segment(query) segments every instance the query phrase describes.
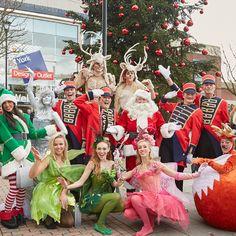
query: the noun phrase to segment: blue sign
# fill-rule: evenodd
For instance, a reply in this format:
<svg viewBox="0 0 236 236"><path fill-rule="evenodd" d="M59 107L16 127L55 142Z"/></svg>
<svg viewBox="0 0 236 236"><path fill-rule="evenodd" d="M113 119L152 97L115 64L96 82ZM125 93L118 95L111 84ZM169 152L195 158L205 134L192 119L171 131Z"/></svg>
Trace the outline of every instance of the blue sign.
<svg viewBox="0 0 236 236"><path fill-rule="evenodd" d="M40 50L39 50L32 53L26 54L15 58L18 68L19 69L23 70L27 69L24 67L26 66L33 70L33 71L37 70L38 71L48 71L44 60L42 56L42 54ZM24 79L24 83L27 83L28 81L28 79Z"/></svg>

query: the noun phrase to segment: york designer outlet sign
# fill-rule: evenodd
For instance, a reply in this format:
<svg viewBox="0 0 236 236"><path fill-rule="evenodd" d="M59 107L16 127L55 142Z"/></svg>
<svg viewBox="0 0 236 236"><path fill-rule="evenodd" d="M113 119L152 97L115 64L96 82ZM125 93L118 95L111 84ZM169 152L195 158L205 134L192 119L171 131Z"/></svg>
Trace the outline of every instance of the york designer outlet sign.
<svg viewBox="0 0 236 236"><path fill-rule="evenodd" d="M27 72L25 67L27 66L28 67L32 70L34 71L35 75L34 79L47 80L53 80L54 78L54 73L52 72L48 72L45 62L42 55L41 50L20 56L15 58L18 69L13 69L12 72L12 78L20 78L27 79L23 81L26 83L27 83L30 76Z"/></svg>
<svg viewBox="0 0 236 236"><path fill-rule="evenodd" d="M45 80L53 80L54 78L54 74L53 72L41 71L34 71L35 74L34 79ZM30 74L28 72L24 70L12 69L12 78L23 78L28 79L30 78Z"/></svg>

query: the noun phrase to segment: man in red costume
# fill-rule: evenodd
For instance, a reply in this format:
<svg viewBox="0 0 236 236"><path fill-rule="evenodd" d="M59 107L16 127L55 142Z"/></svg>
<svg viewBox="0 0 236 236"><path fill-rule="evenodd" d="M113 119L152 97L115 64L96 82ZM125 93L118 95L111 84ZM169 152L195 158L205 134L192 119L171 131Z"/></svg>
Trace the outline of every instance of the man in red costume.
<svg viewBox="0 0 236 236"><path fill-rule="evenodd" d="M61 118L61 119L65 125L68 131L66 138L68 142L69 149L81 149L82 145L82 118L80 110L76 107L73 103L76 97L76 90L75 83L72 81L66 81L63 86L64 88L64 92L65 100L61 99L57 102L55 107L53 107L53 110L57 112ZM79 156L77 157L70 162L73 164L84 164L83 156Z"/></svg>
<svg viewBox="0 0 236 236"><path fill-rule="evenodd" d="M171 103L167 102L167 99L170 99L177 95L177 91L172 91L168 93L162 97L159 103L159 107L166 111L171 113L168 123L164 124L161 128L161 132L163 139L160 148L160 152L161 162L165 163L170 162L178 162L178 172L183 172L187 158L191 163L192 156L198 143L200 137L202 124L202 119L203 115L201 109L196 106L194 102L196 95L196 87L194 83L187 83L183 85L183 102L177 103ZM183 188L183 181L176 181L177 186L182 192Z"/></svg>
<svg viewBox="0 0 236 236"><path fill-rule="evenodd" d="M87 162L92 154L92 145L98 135L104 135L108 137L110 141L113 145L113 149L116 145L116 139L120 140L124 132L118 133L119 126L115 126L117 122L118 118L118 114L114 110L110 108L110 106L112 99L112 93L110 88L104 87L105 88L91 90L74 100L74 103L80 110L84 119L86 120L85 131L86 146L86 150Z"/></svg>
<svg viewBox="0 0 236 236"><path fill-rule="evenodd" d="M203 124L200 139L197 147L195 152L195 156L199 156L207 158L214 158L223 154L220 147L220 140L215 132L212 127L212 125L219 127L221 127L221 123L229 123L228 104L224 99L218 97L214 95L216 87L215 82L215 77L211 75L206 75L202 77L202 88L205 94L197 94L195 100L195 104L200 107L203 113ZM163 76L166 80L171 89L178 92L177 97L183 99L183 93L178 86L174 83L170 77L171 73L169 67L167 69L160 65L159 69Z"/></svg>
<svg viewBox="0 0 236 236"><path fill-rule="evenodd" d="M159 147L161 140L160 128L165 122L161 114L158 110L157 106L151 98L151 94L144 90L138 89L134 94L127 104L120 117L118 124L123 127L125 132L129 133L129 137L124 146L123 150L126 157L126 170L132 170L136 165L136 152L133 147L132 143L137 136L139 131L147 129L148 134L155 136L156 144L155 150L152 150L155 157L159 157L158 156Z"/></svg>

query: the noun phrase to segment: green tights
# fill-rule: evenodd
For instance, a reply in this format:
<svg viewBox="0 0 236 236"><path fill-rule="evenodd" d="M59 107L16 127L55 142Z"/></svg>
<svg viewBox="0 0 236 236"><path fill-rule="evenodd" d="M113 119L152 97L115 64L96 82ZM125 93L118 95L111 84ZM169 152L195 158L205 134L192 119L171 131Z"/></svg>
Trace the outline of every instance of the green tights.
<svg viewBox="0 0 236 236"><path fill-rule="evenodd" d="M124 208L121 198L121 197L119 193L105 193L107 194L103 194L99 203L93 211L93 213L97 214L98 216L97 224L100 228L105 229L106 229L105 222L107 217L109 213L114 212L122 212Z"/></svg>

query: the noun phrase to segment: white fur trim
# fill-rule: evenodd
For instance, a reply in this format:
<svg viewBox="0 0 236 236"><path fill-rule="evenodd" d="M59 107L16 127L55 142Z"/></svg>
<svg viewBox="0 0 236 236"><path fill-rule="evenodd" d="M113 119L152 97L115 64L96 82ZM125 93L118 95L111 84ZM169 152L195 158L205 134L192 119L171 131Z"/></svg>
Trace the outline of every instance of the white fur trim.
<svg viewBox="0 0 236 236"><path fill-rule="evenodd" d="M17 100L15 96L10 94L3 94L4 95L1 95L0 100L0 104L1 106L4 102L8 101L11 101L15 103L17 106Z"/></svg>
<svg viewBox="0 0 236 236"><path fill-rule="evenodd" d="M134 149L132 144L127 144L129 145L124 145L123 150L124 156L128 157L129 156L133 156L137 154L135 150Z"/></svg>
<svg viewBox="0 0 236 236"><path fill-rule="evenodd" d="M11 155L18 161L20 161L26 157L27 157L26 151L24 150L23 146L19 146L19 147L15 149L15 150L11 152Z"/></svg>
<svg viewBox="0 0 236 236"><path fill-rule="evenodd" d="M13 115L14 120L15 119L23 126L24 132L28 134L29 132L27 125L26 125L25 121L24 121L19 117L15 115Z"/></svg>
<svg viewBox="0 0 236 236"><path fill-rule="evenodd" d="M232 119L232 122L235 126L236 124L236 112L234 112Z"/></svg>
<svg viewBox="0 0 236 236"><path fill-rule="evenodd" d="M140 89L136 90L136 91L134 95L137 97L139 97L149 100L147 101L151 101L151 94L148 92L144 90Z"/></svg>
<svg viewBox="0 0 236 236"><path fill-rule="evenodd" d="M167 124L163 124L160 129L160 131L162 135L163 138L171 138L174 134L175 131L174 130L168 131L168 129L170 125L169 123L165 123Z"/></svg>
<svg viewBox="0 0 236 236"><path fill-rule="evenodd" d="M143 129L148 128L148 117L142 116L141 117L137 117L137 121L136 123L137 129L139 127Z"/></svg>
<svg viewBox="0 0 236 236"><path fill-rule="evenodd" d="M22 162L19 162L15 160L13 161L12 161L3 166L2 167L2 178L4 178L11 174L15 173L22 163ZM34 163L28 160L26 158L23 162L23 165L32 166L33 164Z"/></svg>
<svg viewBox="0 0 236 236"><path fill-rule="evenodd" d="M119 125L114 125L116 126L113 126L118 132L114 134L114 133L111 134L116 141L119 141L123 136L125 131L123 127Z"/></svg>
<svg viewBox="0 0 236 236"><path fill-rule="evenodd" d="M55 134L57 132L56 127L55 125L48 125L44 128L46 129L47 136L51 136Z"/></svg>

